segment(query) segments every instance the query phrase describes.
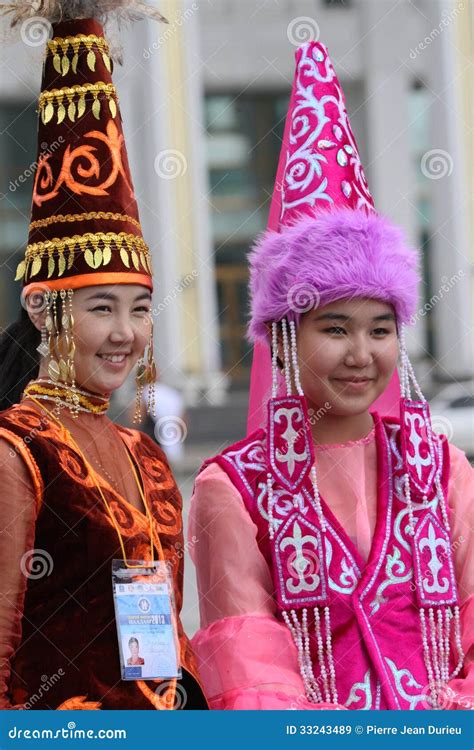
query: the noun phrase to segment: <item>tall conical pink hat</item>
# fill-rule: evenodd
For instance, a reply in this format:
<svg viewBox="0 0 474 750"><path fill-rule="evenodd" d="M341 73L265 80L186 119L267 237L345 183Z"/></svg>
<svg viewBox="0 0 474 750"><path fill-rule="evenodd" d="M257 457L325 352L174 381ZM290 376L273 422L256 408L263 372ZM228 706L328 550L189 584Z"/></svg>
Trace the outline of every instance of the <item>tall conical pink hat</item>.
<svg viewBox="0 0 474 750"><path fill-rule="evenodd" d="M288 117L289 125L288 139L282 151L284 156L283 173L277 187L281 192L280 227L292 224L303 214L315 216L319 210L333 207L373 210L374 203L369 191L354 135L349 121L343 92L325 46L321 42L303 44L296 53L296 72Z"/></svg>
<svg viewBox="0 0 474 750"><path fill-rule="evenodd" d="M303 297L301 301L309 309L312 297L320 306L339 299L361 296L376 298L393 304L399 322L407 322L416 308L418 278L418 253L408 246L401 230L376 213L346 109L344 95L325 46L319 42L310 42L301 46L296 52L296 69L267 231L257 242L250 256L251 318L249 332L256 345L252 372L248 426L250 431L263 423L263 408L270 392L271 374L266 323L287 318L299 321L292 296ZM392 381L373 407L383 415L397 414L400 391L398 375L395 371Z"/></svg>

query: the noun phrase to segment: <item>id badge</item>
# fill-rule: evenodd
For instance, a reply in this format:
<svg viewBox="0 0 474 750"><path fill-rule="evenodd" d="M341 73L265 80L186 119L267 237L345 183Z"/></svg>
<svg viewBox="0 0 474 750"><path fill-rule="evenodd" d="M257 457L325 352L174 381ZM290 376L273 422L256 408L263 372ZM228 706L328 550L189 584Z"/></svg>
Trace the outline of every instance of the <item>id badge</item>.
<svg viewBox="0 0 474 750"><path fill-rule="evenodd" d="M143 561L127 561L133 568L127 568L122 560L112 560L112 580L122 680L172 679L181 677L179 657L179 643L172 585L165 562L160 561L147 563Z"/></svg>

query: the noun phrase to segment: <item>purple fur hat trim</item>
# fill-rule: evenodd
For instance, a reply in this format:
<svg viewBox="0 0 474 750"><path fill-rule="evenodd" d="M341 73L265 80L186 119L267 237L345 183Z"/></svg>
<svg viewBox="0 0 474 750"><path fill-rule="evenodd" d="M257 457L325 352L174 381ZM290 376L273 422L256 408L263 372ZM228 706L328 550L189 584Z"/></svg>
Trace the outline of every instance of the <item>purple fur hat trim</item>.
<svg viewBox="0 0 474 750"><path fill-rule="evenodd" d="M291 226L283 228L282 232L268 231L260 237L249 255L250 269L251 316L249 327L249 339L269 341L266 323L282 320L285 316L298 322L301 314L315 307L321 307L337 300L359 297L376 299L393 305L398 323L408 323L417 308L417 286L420 280L418 252L407 245L403 231L378 213L348 208L339 208L320 213L316 218L306 216Z"/></svg>

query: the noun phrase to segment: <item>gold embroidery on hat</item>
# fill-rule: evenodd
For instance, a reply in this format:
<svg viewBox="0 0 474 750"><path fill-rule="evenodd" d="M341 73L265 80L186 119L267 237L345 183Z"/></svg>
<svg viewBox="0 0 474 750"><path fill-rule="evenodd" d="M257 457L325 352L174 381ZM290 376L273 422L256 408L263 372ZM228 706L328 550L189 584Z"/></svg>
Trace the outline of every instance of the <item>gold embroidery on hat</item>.
<svg viewBox="0 0 474 750"><path fill-rule="evenodd" d="M52 55L54 68L59 75L66 76L70 69L76 75L79 57L81 44L87 51L87 65L90 70L94 72L98 55L101 56L107 71L112 72L112 65L109 52L109 46L104 38L93 35L86 35L80 34L75 36L53 38L48 42L46 54ZM74 53L70 61L68 54L70 50Z"/></svg>
<svg viewBox="0 0 474 750"><path fill-rule="evenodd" d="M104 95L108 105L108 110L114 119L117 114L117 107L116 102L117 96L115 87L112 83L98 82L87 84L48 90L42 92L39 99L39 111L43 124L50 122L56 113L58 125L63 122L67 113L69 120L73 122L83 116L86 109L86 97L90 101L88 94L92 96L91 110L96 119L100 119L101 107L100 95Z"/></svg>
<svg viewBox="0 0 474 750"><path fill-rule="evenodd" d="M27 248L25 258L18 266L15 280L28 279L38 275L43 267L43 262L47 263L48 271L47 278L51 278L55 273L60 278L67 268L69 271L73 264L76 253L82 252L86 263L91 269L95 270L108 265L112 257L112 245L118 250L123 264L128 269L134 269L140 273L140 264L147 274L152 274L150 254L148 248L142 237L123 232L117 233L112 232L104 233L88 233L71 237L59 238L30 244ZM65 256L68 251L68 262Z"/></svg>
<svg viewBox="0 0 474 750"><path fill-rule="evenodd" d="M30 230L38 228L43 228L56 223L87 221L99 219L104 220L110 220L127 222L141 229L140 222L135 218L125 214L111 212L97 211L86 212L88 213L74 214L59 214L40 219L30 222Z"/></svg>

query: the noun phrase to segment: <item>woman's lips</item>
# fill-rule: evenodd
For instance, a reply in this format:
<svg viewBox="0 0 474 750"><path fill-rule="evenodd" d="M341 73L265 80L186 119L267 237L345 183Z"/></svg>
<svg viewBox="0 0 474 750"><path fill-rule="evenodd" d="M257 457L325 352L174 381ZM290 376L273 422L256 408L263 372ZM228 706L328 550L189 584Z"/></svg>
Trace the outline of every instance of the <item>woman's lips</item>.
<svg viewBox="0 0 474 750"><path fill-rule="evenodd" d="M374 381L371 379L366 379L361 381L357 381L345 379L336 379L335 380L340 383L342 383L345 387L356 391L360 391L366 389L370 383Z"/></svg>

